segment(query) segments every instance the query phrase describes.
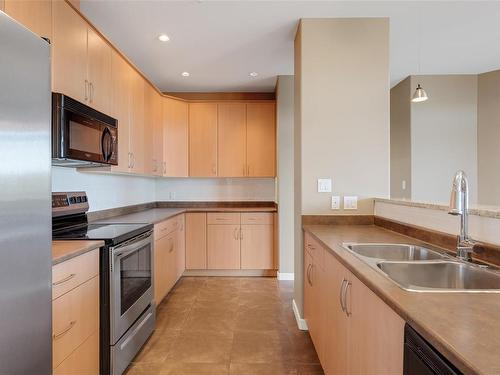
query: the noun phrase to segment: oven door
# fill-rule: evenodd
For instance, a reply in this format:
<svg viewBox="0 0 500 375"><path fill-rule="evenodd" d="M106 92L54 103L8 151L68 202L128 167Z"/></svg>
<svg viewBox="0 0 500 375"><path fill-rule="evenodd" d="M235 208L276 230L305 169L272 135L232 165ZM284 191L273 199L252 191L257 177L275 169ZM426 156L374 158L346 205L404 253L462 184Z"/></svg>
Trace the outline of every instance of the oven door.
<svg viewBox="0 0 500 375"><path fill-rule="evenodd" d="M67 137L64 149L65 158L106 164L117 164L117 129L92 118L86 117L78 113L67 110L65 110L63 117L63 125L66 128L64 133Z"/></svg>
<svg viewBox="0 0 500 375"><path fill-rule="evenodd" d="M152 230L142 235L115 247L110 247L110 319L111 325L110 344L114 345L134 323L144 311L153 302L153 239Z"/></svg>

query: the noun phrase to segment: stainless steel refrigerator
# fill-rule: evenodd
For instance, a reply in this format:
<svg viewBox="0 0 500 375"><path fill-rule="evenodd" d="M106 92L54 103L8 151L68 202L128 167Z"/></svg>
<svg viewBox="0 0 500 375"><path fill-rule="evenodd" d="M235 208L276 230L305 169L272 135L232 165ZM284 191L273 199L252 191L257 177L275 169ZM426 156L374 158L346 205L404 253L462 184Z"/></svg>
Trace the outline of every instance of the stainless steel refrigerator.
<svg viewBox="0 0 500 375"><path fill-rule="evenodd" d="M48 43L22 26L0 11L0 310L0 373L12 375L36 375L50 374L52 369L51 316L51 125L50 47Z"/></svg>

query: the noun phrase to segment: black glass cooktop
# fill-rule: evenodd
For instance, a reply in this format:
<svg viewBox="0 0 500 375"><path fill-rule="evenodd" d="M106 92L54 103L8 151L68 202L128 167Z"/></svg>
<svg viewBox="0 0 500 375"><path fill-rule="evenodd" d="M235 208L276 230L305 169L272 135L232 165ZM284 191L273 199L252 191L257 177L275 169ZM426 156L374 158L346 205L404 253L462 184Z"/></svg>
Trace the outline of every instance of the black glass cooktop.
<svg viewBox="0 0 500 375"><path fill-rule="evenodd" d="M127 240L150 230L152 230L153 226L152 224L81 224L53 230L53 239L76 240L103 240L108 244L116 244Z"/></svg>

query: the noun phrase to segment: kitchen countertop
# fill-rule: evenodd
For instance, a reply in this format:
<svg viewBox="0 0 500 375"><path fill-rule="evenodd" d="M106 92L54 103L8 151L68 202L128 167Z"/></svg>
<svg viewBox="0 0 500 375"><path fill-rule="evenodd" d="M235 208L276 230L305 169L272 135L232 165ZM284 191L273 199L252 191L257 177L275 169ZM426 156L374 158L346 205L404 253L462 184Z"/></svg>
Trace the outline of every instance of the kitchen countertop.
<svg viewBox="0 0 500 375"><path fill-rule="evenodd" d="M188 212L275 212L277 208L271 207L259 207L251 208L247 207L241 208L235 207L209 208L197 207L195 208L158 208L146 209L146 210L128 214L111 217L95 221L95 223L147 223L156 224L180 214Z"/></svg>
<svg viewBox="0 0 500 375"><path fill-rule="evenodd" d="M405 291L342 247L342 242L392 242L418 244L424 244L420 241L373 225L307 225L303 228L325 246L349 270L414 328L439 351L465 374L500 374L500 293L422 293Z"/></svg>
<svg viewBox="0 0 500 375"><path fill-rule="evenodd" d="M78 240L73 240L69 241L61 240L52 241L52 264L55 265L57 264L73 258L100 247L104 245L104 241Z"/></svg>

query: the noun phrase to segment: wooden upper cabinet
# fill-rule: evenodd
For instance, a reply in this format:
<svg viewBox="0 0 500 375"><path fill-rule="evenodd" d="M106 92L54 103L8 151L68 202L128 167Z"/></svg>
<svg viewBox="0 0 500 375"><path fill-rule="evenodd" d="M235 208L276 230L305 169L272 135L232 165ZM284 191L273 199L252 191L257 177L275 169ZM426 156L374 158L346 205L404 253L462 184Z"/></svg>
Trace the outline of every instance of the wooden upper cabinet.
<svg viewBox="0 0 500 375"><path fill-rule="evenodd" d="M111 80L111 72L112 66L111 62L112 56L112 51L110 46L92 29L88 27L88 66L89 98L88 104L97 110L106 114L110 114Z"/></svg>
<svg viewBox="0 0 500 375"><path fill-rule="evenodd" d="M276 144L275 103L248 103L246 108L247 114L247 175L251 177L274 177L276 174Z"/></svg>
<svg viewBox="0 0 500 375"><path fill-rule="evenodd" d="M186 102L169 98L163 98L163 155L165 171L164 175L172 177L187 177L189 172L188 167L188 103Z"/></svg>
<svg viewBox="0 0 500 375"><path fill-rule="evenodd" d="M144 147L145 143L145 133L144 124L145 120L144 116L145 106L145 87L146 83L143 79L137 72L133 71L131 81L130 110L130 140L131 164L130 170L136 173L143 174L146 170L146 159Z"/></svg>
<svg viewBox="0 0 500 375"><path fill-rule="evenodd" d="M0 0L0 11L2 7L1 3L3 3L5 13L15 19L33 32L44 38L52 39L52 0Z"/></svg>
<svg viewBox="0 0 500 375"><path fill-rule="evenodd" d="M89 90L87 76L87 23L64 1L53 1L52 5L53 19L53 32L52 49L53 91L63 93L83 103L88 103L89 95Z"/></svg>
<svg viewBox="0 0 500 375"><path fill-rule="evenodd" d="M143 130L144 134L143 139L144 144L143 147L144 157L145 163L143 172L147 174L157 174L160 167L155 157L153 146L154 140L155 114L155 99L156 91L146 82L144 82L144 119Z"/></svg>
<svg viewBox="0 0 500 375"><path fill-rule="evenodd" d="M154 95L153 106L153 116L154 120L153 125L153 138L152 142L153 152L153 174L159 176L163 176L165 169L165 165L163 157L163 129L162 106L162 98L159 93L158 94L155 89Z"/></svg>
<svg viewBox="0 0 500 375"><path fill-rule="evenodd" d="M194 177L213 177L217 176L217 103L189 103L189 176Z"/></svg>
<svg viewBox="0 0 500 375"><path fill-rule="evenodd" d="M218 110L218 176L227 177L240 177L246 175L246 107L245 103L218 103Z"/></svg>
<svg viewBox="0 0 500 375"><path fill-rule="evenodd" d="M111 116L118 120L118 166L113 166L112 170L123 172L127 172L130 166L129 129L130 117L129 119L130 109L130 101L131 81L133 72L130 66L117 52L113 51L112 56L112 62L111 75L112 79L111 100Z"/></svg>

